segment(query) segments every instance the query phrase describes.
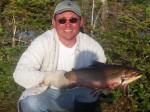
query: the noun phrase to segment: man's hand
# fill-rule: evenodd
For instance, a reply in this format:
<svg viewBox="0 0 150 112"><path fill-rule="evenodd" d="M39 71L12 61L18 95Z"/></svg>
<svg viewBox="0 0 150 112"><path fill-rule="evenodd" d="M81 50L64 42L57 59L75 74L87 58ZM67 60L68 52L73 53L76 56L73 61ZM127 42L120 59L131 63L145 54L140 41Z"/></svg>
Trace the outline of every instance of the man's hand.
<svg viewBox="0 0 150 112"><path fill-rule="evenodd" d="M58 88L65 87L69 85L70 83L70 81L63 75L67 72L66 71L60 70L59 71L47 72L45 72L44 77L43 84L47 86L51 86L52 85Z"/></svg>
<svg viewBox="0 0 150 112"><path fill-rule="evenodd" d="M107 86L110 86L108 87L110 90L114 90L116 89L121 85L118 83L113 82L115 83L111 83Z"/></svg>
<svg viewBox="0 0 150 112"><path fill-rule="evenodd" d="M106 83L107 87L102 90L103 94L107 95L108 94L112 92L112 91L117 89L120 85L120 84L115 82L111 82L107 84Z"/></svg>

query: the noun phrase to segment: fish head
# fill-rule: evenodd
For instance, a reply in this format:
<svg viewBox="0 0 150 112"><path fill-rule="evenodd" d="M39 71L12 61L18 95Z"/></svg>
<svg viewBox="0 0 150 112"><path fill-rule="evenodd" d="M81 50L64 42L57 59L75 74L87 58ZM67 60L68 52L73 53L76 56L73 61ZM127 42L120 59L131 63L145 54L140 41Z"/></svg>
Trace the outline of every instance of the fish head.
<svg viewBox="0 0 150 112"><path fill-rule="evenodd" d="M129 69L124 70L122 74L123 74L121 78L122 82L122 84L128 84L140 78L141 78L142 74L142 72L140 70L132 68L127 68Z"/></svg>

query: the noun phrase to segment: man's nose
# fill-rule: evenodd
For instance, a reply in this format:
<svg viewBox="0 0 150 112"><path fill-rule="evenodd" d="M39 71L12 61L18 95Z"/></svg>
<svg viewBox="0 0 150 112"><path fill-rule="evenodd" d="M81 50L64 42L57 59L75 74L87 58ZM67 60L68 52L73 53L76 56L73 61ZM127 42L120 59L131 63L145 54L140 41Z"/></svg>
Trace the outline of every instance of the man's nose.
<svg viewBox="0 0 150 112"><path fill-rule="evenodd" d="M71 24L69 20L66 21L66 26L69 27L71 26Z"/></svg>

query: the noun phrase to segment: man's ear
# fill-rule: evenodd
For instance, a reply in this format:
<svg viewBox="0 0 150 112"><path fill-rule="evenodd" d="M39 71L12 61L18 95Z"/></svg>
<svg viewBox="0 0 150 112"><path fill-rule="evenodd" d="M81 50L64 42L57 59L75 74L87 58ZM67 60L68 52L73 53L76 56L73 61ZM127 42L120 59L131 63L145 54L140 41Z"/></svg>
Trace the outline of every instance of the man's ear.
<svg viewBox="0 0 150 112"><path fill-rule="evenodd" d="M54 18L52 20L52 24L55 28L55 22L56 22Z"/></svg>
<svg viewBox="0 0 150 112"><path fill-rule="evenodd" d="M80 22L80 27L82 27L84 23L84 18L82 16Z"/></svg>

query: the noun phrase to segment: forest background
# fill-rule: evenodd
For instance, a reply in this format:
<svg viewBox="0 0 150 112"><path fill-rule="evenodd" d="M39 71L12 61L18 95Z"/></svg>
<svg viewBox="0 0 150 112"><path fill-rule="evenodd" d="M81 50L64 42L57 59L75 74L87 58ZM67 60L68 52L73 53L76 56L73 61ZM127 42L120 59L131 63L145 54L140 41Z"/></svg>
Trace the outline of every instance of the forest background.
<svg viewBox="0 0 150 112"><path fill-rule="evenodd" d="M115 64L119 64L133 67L139 69L143 72L143 76L138 80L130 84L129 95L127 96L123 95L120 89L106 96L104 95L101 100L98 106L98 111L113 112L146 112L150 111L150 49L150 0L75 0L81 7L83 15L85 19L85 23L81 30L89 35L100 43L104 49L107 57L107 63ZM21 55L35 37L44 32L52 27L51 20L55 6L62 0L0 0L0 112L16 112L17 101L21 93L25 89L15 83L12 76L13 72L18 61Z"/></svg>

